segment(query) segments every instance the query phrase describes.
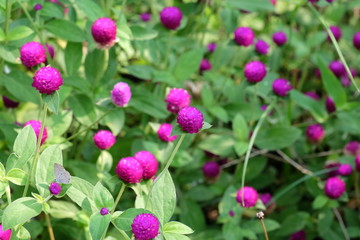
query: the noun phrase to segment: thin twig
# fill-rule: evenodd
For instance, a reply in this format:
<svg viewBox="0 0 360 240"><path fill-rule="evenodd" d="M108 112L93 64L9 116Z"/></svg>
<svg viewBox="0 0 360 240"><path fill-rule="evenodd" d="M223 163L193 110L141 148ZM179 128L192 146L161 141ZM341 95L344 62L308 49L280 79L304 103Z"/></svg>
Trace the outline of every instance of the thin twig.
<svg viewBox="0 0 360 240"><path fill-rule="evenodd" d="M308 158L323 157L339 153L342 153L343 150L341 149L336 149L338 150L334 150L322 152L308 155L306 155L303 157L302 158L306 159Z"/></svg>
<svg viewBox="0 0 360 240"><path fill-rule="evenodd" d="M55 240L55 238L53 230L50 219L49 215L45 213L45 216L48 227L49 237L50 235L50 240Z"/></svg>
<svg viewBox="0 0 360 240"><path fill-rule="evenodd" d="M266 240L269 240L268 234L266 228L264 221L264 213L261 211L256 214L256 215L260 221L262 226L263 230Z"/></svg>
<svg viewBox="0 0 360 240"><path fill-rule="evenodd" d="M350 238L349 233L348 233L345 225L340 213L339 212L337 208L333 208L333 211L339 223L343 233L346 240L350 240Z"/></svg>
<svg viewBox="0 0 360 240"><path fill-rule="evenodd" d="M296 168L303 173L307 175L312 175L313 173L313 172L307 169L299 164L293 160L283 152L280 150L276 150L277 153L287 162Z"/></svg>
<svg viewBox="0 0 360 240"><path fill-rule="evenodd" d="M240 159L236 159L232 161L221 166L222 170L223 169L230 167L234 165L236 165L241 162L245 159L245 156L241 157ZM250 158L260 155L266 154L269 151L264 149L263 150L253 151L250 156Z"/></svg>

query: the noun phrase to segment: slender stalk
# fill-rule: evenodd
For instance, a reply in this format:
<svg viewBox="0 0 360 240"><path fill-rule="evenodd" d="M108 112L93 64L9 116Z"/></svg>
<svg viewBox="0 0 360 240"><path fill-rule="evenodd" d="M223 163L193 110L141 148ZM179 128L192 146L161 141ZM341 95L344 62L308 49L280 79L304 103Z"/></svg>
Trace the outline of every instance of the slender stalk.
<svg viewBox="0 0 360 240"><path fill-rule="evenodd" d="M4 30L5 36L7 36L9 28L9 24L11 15L11 12L12 0L6 0L6 14L4 26Z"/></svg>
<svg viewBox="0 0 360 240"><path fill-rule="evenodd" d="M172 46L172 35L171 31L168 31L167 46L165 55L164 64L164 70L166 70L170 61L169 60L170 53Z"/></svg>
<svg viewBox="0 0 360 240"><path fill-rule="evenodd" d="M204 42L206 32L207 26L209 22L210 21L207 21L203 30L202 33L200 41L201 46ZM209 0L206 0L204 6L203 10L201 15L205 17L206 18L205 12L207 7L209 4Z"/></svg>
<svg viewBox="0 0 360 240"><path fill-rule="evenodd" d="M119 232L122 236L124 238L126 239L124 240L130 240L130 238L124 231L120 229L114 224L114 226Z"/></svg>
<svg viewBox="0 0 360 240"><path fill-rule="evenodd" d="M265 224L263 219L260 219L260 223L261 222L264 233L266 240L269 240L268 234L266 228Z"/></svg>
<svg viewBox="0 0 360 240"><path fill-rule="evenodd" d="M12 202L11 197L11 190L9 184L6 186L6 195L8 203L9 204Z"/></svg>
<svg viewBox="0 0 360 240"><path fill-rule="evenodd" d="M276 150L276 151L285 161L289 163L296 168L301 172L304 174L309 175L313 174L313 172L305 168L293 160L283 152L280 150Z"/></svg>
<svg viewBox="0 0 360 240"><path fill-rule="evenodd" d="M47 113L47 105L48 104L44 103L43 114L41 120L41 127L39 135L37 141L37 143L35 155L31 168L30 173L24 188L23 196L24 198L27 194L28 189L30 184L30 182L35 173L37 163L40 155L40 151L41 141L43 135Z"/></svg>
<svg viewBox="0 0 360 240"><path fill-rule="evenodd" d="M337 208L333 208L334 215L335 215L339 223L343 233L346 240L350 240L350 237L345 225L345 224Z"/></svg>
<svg viewBox="0 0 360 240"><path fill-rule="evenodd" d="M50 218L48 214L45 214L46 221L48 226L48 230L50 238L50 240L55 240L55 238L53 230L51 223Z"/></svg>
<svg viewBox="0 0 360 240"><path fill-rule="evenodd" d="M123 183L121 188L119 192L115 201L113 209L111 210L111 214L113 214L116 208L116 207L118 204L121 198L121 197L123 194L126 187L126 185L127 184Z"/></svg>

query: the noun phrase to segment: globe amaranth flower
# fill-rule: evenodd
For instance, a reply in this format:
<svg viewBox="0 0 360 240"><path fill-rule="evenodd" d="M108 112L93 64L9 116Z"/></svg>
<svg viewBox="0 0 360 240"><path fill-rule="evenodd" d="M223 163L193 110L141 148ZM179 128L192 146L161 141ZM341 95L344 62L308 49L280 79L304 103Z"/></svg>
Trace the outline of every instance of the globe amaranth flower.
<svg viewBox="0 0 360 240"><path fill-rule="evenodd" d="M103 17L105 18L98 18L93 24L91 28L91 32L94 40L101 48L109 48L115 44L116 40L116 36L117 28L115 23L112 19Z"/></svg>
<svg viewBox="0 0 360 240"><path fill-rule="evenodd" d="M272 86L273 92L277 95L283 97L287 95L290 90L292 90L292 87L289 81L285 79L277 79L273 82Z"/></svg>
<svg viewBox="0 0 360 240"><path fill-rule="evenodd" d="M105 215L109 214L109 210L106 208L101 208L100 213L101 215Z"/></svg>
<svg viewBox="0 0 360 240"><path fill-rule="evenodd" d="M48 44L46 44L46 47L49 54L52 59L54 59L55 53L54 47L52 45Z"/></svg>
<svg viewBox="0 0 360 240"><path fill-rule="evenodd" d="M357 172L360 172L360 155L357 155L355 159L355 168Z"/></svg>
<svg viewBox="0 0 360 240"><path fill-rule="evenodd" d="M216 50L217 46L217 44L215 43L209 43L207 46L208 51L212 53L213 52Z"/></svg>
<svg viewBox="0 0 360 240"><path fill-rule="evenodd" d="M34 120L29 120L31 121L27 121L24 125L24 127L30 125L33 129L38 140L41 129L41 127L42 125L40 121ZM43 144L46 140L48 136L48 134L46 126L44 126L43 134L42 135L41 144Z"/></svg>
<svg viewBox="0 0 360 240"><path fill-rule="evenodd" d="M237 193L236 200L240 205L246 208L249 208L255 206L258 199L258 195L257 191L253 188L248 186L243 187L245 188L240 188Z"/></svg>
<svg viewBox="0 0 360 240"><path fill-rule="evenodd" d="M255 48L258 53L262 55L264 55L268 54L269 49L269 45L264 41L262 40L258 40L255 45Z"/></svg>
<svg viewBox="0 0 360 240"><path fill-rule="evenodd" d="M356 156L360 154L360 143L356 141L350 141L352 142L348 142L344 148L344 154L347 155L351 155Z"/></svg>
<svg viewBox="0 0 360 240"><path fill-rule="evenodd" d="M353 44L356 49L360 50L360 32L358 32L354 34L353 40Z"/></svg>
<svg viewBox="0 0 360 240"><path fill-rule="evenodd" d="M120 179L127 183L136 183L140 182L143 176L143 169L140 163L135 158L131 157L126 157L121 159L120 160L115 168L116 173Z"/></svg>
<svg viewBox="0 0 360 240"><path fill-rule="evenodd" d="M346 71L345 71L343 75L341 77L341 82L342 86L347 87L349 87L351 84L351 80L348 75ZM357 75L357 73L356 69L350 69L351 74L354 79Z"/></svg>
<svg viewBox="0 0 360 240"><path fill-rule="evenodd" d="M253 61L248 63L247 63L244 68L244 74L248 82L250 82L254 83L262 81L265 77L267 73L266 66L262 62L258 61Z"/></svg>
<svg viewBox="0 0 360 240"><path fill-rule="evenodd" d="M200 65L199 69L200 71L201 72L211 70L212 66L210 62L206 59L202 59Z"/></svg>
<svg viewBox="0 0 360 240"><path fill-rule="evenodd" d="M41 68L34 74L33 80L32 87L36 88L40 93L48 94L49 95L53 93L54 91L58 90L61 85L63 84L63 80L61 75L59 71L57 69L50 66L46 66Z"/></svg>
<svg viewBox="0 0 360 240"><path fill-rule="evenodd" d="M340 164L339 168L338 169L338 173L343 176L347 176L351 174L352 172L352 166L349 164Z"/></svg>
<svg viewBox="0 0 360 240"><path fill-rule="evenodd" d="M337 42L338 41L339 41L342 36L342 32L340 28L336 26L330 26L329 28L332 33L334 36ZM331 42L331 39L329 35L328 34L327 40Z"/></svg>
<svg viewBox="0 0 360 240"><path fill-rule="evenodd" d="M277 1L278 0L270 0L270 3L275 6Z"/></svg>
<svg viewBox="0 0 360 240"><path fill-rule="evenodd" d="M324 190L325 193L329 198L336 199L338 198L344 193L346 186L344 181L337 177L331 177L326 180Z"/></svg>
<svg viewBox="0 0 360 240"><path fill-rule="evenodd" d="M43 45L42 45L38 42L29 42L25 44L20 48L20 59L23 65L29 68L37 65L46 61L46 51Z"/></svg>
<svg viewBox="0 0 360 240"><path fill-rule="evenodd" d="M0 239L5 240L10 240L12 235L12 231L13 230L9 229L5 231L4 232L1 224L0 225Z"/></svg>
<svg viewBox="0 0 360 240"><path fill-rule="evenodd" d="M185 132L191 133L196 133L200 131L200 130L203 126L203 122L204 120L203 115L197 108L193 107L185 107L180 110L177 117L177 123L180 125L181 129Z"/></svg>
<svg viewBox="0 0 360 240"><path fill-rule="evenodd" d="M331 97L327 97L325 103L326 108L328 113L331 113L336 111L336 107L334 102L332 98Z"/></svg>
<svg viewBox="0 0 360 240"><path fill-rule="evenodd" d="M275 33L274 33L272 38L276 45L280 46L284 45L287 41L287 36L284 32L280 31Z"/></svg>
<svg viewBox="0 0 360 240"><path fill-rule="evenodd" d="M151 19L151 14L149 13L141 13L140 16L141 21L146 22L150 21Z"/></svg>
<svg viewBox="0 0 360 240"><path fill-rule="evenodd" d="M290 235L289 240L306 240L306 232L304 230L300 230L300 231L294 233Z"/></svg>
<svg viewBox="0 0 360 240"><path fill-rule="evenodd" d="M6 108L17 108L19 104L19 102L14 101L10 99L5 96L3 96L2 99L3 99L3 103Z"/></svg>
<svg viewBox="0 0 360 240"><path fill-rule="evenodd" d="M212 179L217 178L219 175L221 171L220 167L218 163L214 161L208 161L210 162L206 162L203 166L202 169L203 175L204 173L205 178Z"/></svg>
<svg viewBox="0 0 360 240"><path fill-rule="evenodd" d="M266 204L269 203L272 199L272 197L270 193L263 193L265 194L261 194L259 197L259 198L262 202L264 205L268 205Z"/></svg>
<svg viewBox="0 0 360 240"><path fill-rule="evenodd" d="M308 126L306 130L306 135L309 142L313 143L317 143L321 142L325 135L325 132L323 128L320 124L315 124Z"/></svg>
<svg viewBox="0 0 360 240"><path fill-rule="evenodd" d="M333 163L328 163L325 165L325 169L332 169L333 167L333 170L329 172L328 171L328 176L333 177L333 176L337 176L339 175L338 168L339 168L341 164L337 162L331 162Z"/></svg>
<svg viewBox="0 0 360 240"><path fill-rule="evenodd" d="M123 107L127 105L130 100L132 96L132 93L130 87L127 83L123 82L119 82L117 83L116 83L110 93L111 93L111 98L114 104L120 107Z"/></svg>
<svg viewBox="0 0 360 240"><path fill-rule="evenodd" d="M138 151L134 156L135 159L141 164L143 171L143 176L142 174L143 179L150 179L156 175L158 168L158 162L156 158L151 152L145 151Z"/></svg>
<svg viewBox="0 0 360 240"><path fill-rule="evenodd" d="M341 61L333 61L329 64L329 68L333 73L336 77L340 77L346 73L346 71L345 67L342 63Z"/></svg>
<svg viewBox="0 0 360 240"><path fill-rule="evenodd" d="M179 112L179 110L190 105L191 101L191 97L187 91L183 89L179 88L172 88L166 97L165 101L167 104L167 110L175 114Z"/></svg>
<svg viewBox="0 0 360 240"><path fill-rule="evenodd" d="M49 190L51 194L55 195L59 195L62 190L61 186L56 182L52 182L49 186Z"/></svg>
<svg viewBox="0 0 360 240"><path fill-rule="evenodd" d="M160 222L159 221L155 216L149 213L143 213L141 214L140 214L135 217L131 226L132 232L137 240L150 240L156 237L159 233Z"/></svg>
<svg viewBox="0 0 360 240"><path fill-rule="evenodd" d="M171 134L173 127L171 124L167 123L162 123L164 124L161 124L157 132L158 138L163 141L166 142L170 142L174 141L177 137L177 135L175 135L171 136Z"/></svg>
<svg viewBox="0 0 360 240"><path fill-rule="evenodd" d="M34 10L37 11L41 10L42 9L42 5L41 4L37 4L34 6Z"/></svg>
<svg viewBox="0 0 360 240"><path fill-rule="evenodd" d="M108 149L114 145L116 141L116 139L112 132L107 130L100 130L94 135L93 140L96 146L100 149L104 150Z"/></svg>
<svg viewBox="0 0 360 240"><path fill-rule="evenodd" d="M182 13L180 9L176 7L172 6L168 7L165 7L160 13L160 19L163 26L171 30L175 30L180 26L182 18Z"/></svg>
<svg viewBox="0 0 360 240"><path fill-rule="evenodd" d="M317 93L312 91L307 91L309 92L304 93L305 95L317 101L321 99L320 98Z"/></svg>
<svg viewBox="0 0 360 240"><path fill-rule="evenodd" d="M234 32L234 39L237 44L241 46L245 46L246 47L252 45L255 37L255 35L251 28L245 27L238 27Z"/></svg>

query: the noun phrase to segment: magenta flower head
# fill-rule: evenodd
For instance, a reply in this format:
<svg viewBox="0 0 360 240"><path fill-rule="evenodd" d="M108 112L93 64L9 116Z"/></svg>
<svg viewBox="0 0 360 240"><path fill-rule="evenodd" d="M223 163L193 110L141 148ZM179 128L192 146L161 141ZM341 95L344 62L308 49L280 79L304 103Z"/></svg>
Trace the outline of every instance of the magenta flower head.
<svg viewBox="0 0 360 240"><path fill-rule="evenodd" d="M50 66L46 66L41 68L34 74L33 80L32 87L36 88L40 93L48 94L48 95L52 94L55 91L59 89L59 87L63 84L63 80L61 75L59 71L57 69Z"/></svg>
<svg viewBox="0 0 360 240"><path fill-rule="evenodd" d="M344 192L346 186L344 181L337 177L331 177L326 180L324 190L325 194L330 198L335 199L339 198Z"/></svg>
<svg viewBox="0 0 360 240"><path fill-rule="evenodd" d="M213 161L208 161L210 162L207 162L203 165L202 170L205 177L205 178L212 179L217 178L219 175L221 170L219 165L218 163Z"/></svg>
<svg viewBox="0 0 360 240"><path fill-rule="evenodd" d="M172 6L170 7L165 7L160 13L160 19L164 27L165 27L171 30L175 30L180 26L182 18L182 13L180 9L176 7Z"/></svg>
<svg viewBox="0 0 360 240"><path fill-rule="evenodd" d="M343 75L341 77L341 82L342 86L347 87L349 87L351 85L351 81L346 71L345 71ZM354 79L357 75L357 73L356 69L350 69L351 74Z"/></svg>
<svg viewBox="0 0 360 240"><path fill-rule="evenodd" d="M341 164L338 169L338 173L343 176L347 176L351 174L352 172L352 166L349 164Z"/></svg>
<svg viewBox="0 0 360 240"><path fill-rule="evenodd" d="M44 47L38 42L29 42L25 44L20 48L20 59L23 65L29 68L37 65L46 61L46 51Z"/></svg>
<svg viewBox="0 0 360 240"><path fill-rule="evenodd" d="M275 43L276 44L279 46L280 46L284 45L287 41L287 35L283 32L280 31L273 34L273 40Z"/></svg>
<svg viewBox="0 0 360 240"><path fill-rule="evenodd" d="M207 46L208 51L212 53L213 52L216 50L217 46L217 44L215 43L209 43Z"/></svg>
<svg viewBox="0 0 360 240"><path fill-rule="evenodd" d="M24 127L28 125L30 125L33 129L37 138L39 138L39 136L41 128L42 125L40 121L34 120L29 120L31 121L27 121L24 125ZM42 145L46 140L48 136L47 129L45 125L43 132L41 142Z"/></svg>
<svg viewBox="0 0 360 240"><path fill-rule="evenodd" d="M255 45L255 48L258 53L262 55L264 55L268 54L269 49L269 45L264 41L262 40L258 40Z"/></svg>
<svg viewBox="0 0 360 240"><path fill-rule="evenodd" d="M98 44L100 48L109 48L113 46L115 44L116 40L116 36L117 28L115 23L112 19L108 18L98 18L93 24L91 28L92 35L94 39L94 41Z"/></svg>
<svg viewBox="0 0 360 240"><path fill-rule="evenodd" d="M138 215L134 218L132 225L131 224L132 231L136 239L137 240L150 240L156 237L159 233L160 222L159 221L154 215L147 213L143 213Z"/></svg>
<svg viewBox="0 0 360 240"><path fill-rule="evenodd" d="M275 6L277 1L278 0L270 0L270 3Z"/></svg>
<svg viewBox="0 0 360 240"><path fill-rule="evenodd" d="M355 159L355 168L357 172L360 172L360 155L357 155Z"/></svg>
<svg viewBox="0 0 360 240"><path fill-rule="evenodd" d="M305 95L317 101L321 99L320 98L317 93L312 91L309 91L305 93Z"/></svg>
<svg viewBox="0 0 360 240"><path fill-rule="evenodd" d="M339 41L342 36L342 32L340 28L336 26L331 26L329 27L337 42L338 41ZM327 40L331 42L330 36L328 34Z"/></svg>
<svg viewBox="0 0 360 240"><path fill-rule="evenodd" d="M179 110L190 105L191 101L191 97L187 91L183 89L179 88L172 88L166 97L165 101L167 104L167 110L175 114L179 112Z"/></svg>
<svg viewBox="0 0 360 240"><path fill-rule="evenodd" d="M111 93L111 97L114 104L120 107L125 107L128 103L130 100L132 96L132 93L130 87L127 83L123 82L119 82L117 83L116 83L110 93Z"/></svg>
<svg viewBox="0 0 360 240"><path fill-rule="evenodd" d="M136 153L134 157L141 165L143 169L143 179L150 179L156 175L158 168L158 162L155 156L151 153L147 151L140 151Z"/></svg>
<svg viewBox="0 0 360 240"><path fill-rule="evenodd" d="M236 200L240 205L246 208L249 208L255 206L258 199L258 195L257 191L254 188L246 186L244 188L240 188L237 193Z"/></svg>
<svg viewBox="0 0 360 240"><path fill-rule="evenodd" d="M109 214L109 210L106 208L101 208L100 213L101 215L105 215Z"/></svg>
<svg viewBox="0 0 360 240"><path fill-rule="evenodd" d="M259 197L263 204L266 205L272 200L272 197L270 193L264 193L266 194L261 194Z"/></svg>
<svg viewBox="0 0 360 240"><path fill-rule="evenodd" d="M255 35L251 28L245 27L238 27L234 32L235 42L240 46L244 46L246 47L253 44L253 41L255 37Z"/></svg>
<svg viewBox="0 0 360 240"><path fill-rule="evenodd" d="M335 169L329 172L328 171L328 175L331 177L340 175L339 174L338 169L339 168L341 164L337 162L331 162L333 163L329 163L325 165L325 169L330 169L334 168Z"/></svg>
<svg viewBox="0 0 360 240"><path fill-rule="evenodd" d="M266 65L259 61L253 61L248 63L247 63L244 68L244 74L248 82L256 83L262 81L266 75L267 74Z"/></svg>
<svg viewBox="0 0 360 240"><path fill-rule="evenodd" d="M116 173L120 179L127 183L136 183L140 182L143 176L143 169L140 163L135 158L131 157L126 157L121 159L120 160L115 168Z"/></svg>
<svg viewBox="0 0 360 240"><path fill-rule="evenodd" d="M360 50L360 32L359 32L355 33L355 34L353 38L353 44L356 49Z"/></svg>
<svg viewBox="0 0 360 240"><path fill-rule="evenodd" d="M291 235L289 239L290 240L306 240L306 232L303 230L296 232Z"/></svg>
<svg viewBox="0 0 360 240"><path fill-rule="evenodd" d="M47 51L48 51L51 58L53 59L55 55L55 51L53 46L49 44L46 44Z"/></svg>
<svg viewBox="0 0 360 240"><path fill-rule="evenodd" d="M344 66L341 61L332 61L329 66L329 69L333 72L335 76L340 77L346 73L346 70Z"/></svg>
<svg viewBox="0 0 360 240"><path fill-rule="evenodd" d="M200 72L211 70L212 66L210 62L206 59L202 59L201 63L200 64Z"/></svg>
<svg viewBox="0 0 360 240"><path fill-rule="evenodd" d="M185 133L186 132L193 134L194 133L198 133L203 126L203 122L204 120L203 115L197 108L193 107L185 107L180 110L177 117L177 122Z"/></svg>
<svg viewBox="0 0 360 240"><path fill-rule="evenodd" d="M0 225L0 239L5 240L10 240L12 235L12 231L13 230L9 229L5 231L4 232L1 224Z"/></svg>
<svg viewBox="0 0 360 240"><path fill-rule="evenodd" d="M167 123L162 123L164 124L161 124L157 133L159 139L165 142L170 142L174 141L177 137L177 135L175 135L171 136L171 134L173 127L171 124Z"/></svg>
<svg viewBox="0 0 360 240"><path fill-rule="evenodd" d="M52 182L49 187L49 190L51 194L55 195L59 195L62 190L61 186L56 182Z"/></svg>
<svg viewBox="0 0 360 240"><path fill-rule="evenodd" d="M351 155L355 156L360 154L360 146L359 142L355 141L350 141L352 142L347 143L345 147L344 148L344 154L347 155Z"/></svg>
<svg viewBox="0 0 360 240"><path fill-rule="evenodd" d="M100 130L94 135L93 140L96 146L100 149L104 150L108 149L114 145L116 141L116 139L114 135L110 131L106 130Z"/></svg>
<svg viewBox="0 0 360 240"><path fill-rule="evenodd" d="M41 4L37 4L34 6L34 10L37 11L41 10L42 9L42 5Z"/></svg>
<svg viewBox="0 0 360 240"><path fill-rule="evenodd" d="M150 21L151 19L151 14L149 13L141 13L140 16L141 21L146 22Z"/></svg>
<svg viewBox="0 0 360 240"><path fill-rule="evenodd" d="M332 98L331 97L327 97L325 103L326 108L328 113L331 113L336 111L336 107L334 102Z"/></svg>
<svg viewBox="0 0 360 240"><path fill-rule="evenodd" d="M272 86L273 92L277 95L283 97L287 95L290 90L292 90L292 87L289 81L285 79L277 79L273 82Z"/></svg>
<svg viewBox="0 0 360 240"><path fill-rule="evenodd" d="M6 108L17 108L19 104L19 102L16 102L10 99L5 96L3 96L2 99L3 99L3 103Z"/></svg>
<svg viewBox="0 0 360 240"><path fill-rule="evenodd" d="M309 142L313 143L317 143L321 142L324 137L325 133L324 129L323 128L320 124L314 124L309 126L308 126L306 130L306 135Z"/></svg>

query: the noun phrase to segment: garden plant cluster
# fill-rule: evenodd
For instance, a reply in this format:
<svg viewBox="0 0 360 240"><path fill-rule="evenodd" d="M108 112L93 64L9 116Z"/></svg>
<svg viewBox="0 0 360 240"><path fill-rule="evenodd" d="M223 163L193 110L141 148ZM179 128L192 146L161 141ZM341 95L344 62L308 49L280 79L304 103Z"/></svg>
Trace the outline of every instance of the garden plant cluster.
<svg viewBox="0 0 360 240"><path fill-rule="evenodd" d="M0 0L0 139L0 240L50 239L99 240L194 240L287 239L294 240L317 239L360 239L360 115L358 70L360 45L360 0L80 0Z"/></svg>

